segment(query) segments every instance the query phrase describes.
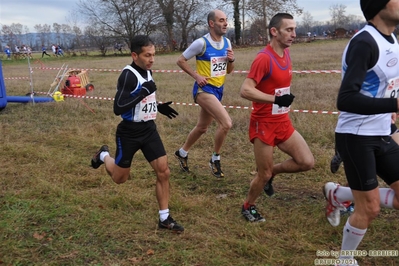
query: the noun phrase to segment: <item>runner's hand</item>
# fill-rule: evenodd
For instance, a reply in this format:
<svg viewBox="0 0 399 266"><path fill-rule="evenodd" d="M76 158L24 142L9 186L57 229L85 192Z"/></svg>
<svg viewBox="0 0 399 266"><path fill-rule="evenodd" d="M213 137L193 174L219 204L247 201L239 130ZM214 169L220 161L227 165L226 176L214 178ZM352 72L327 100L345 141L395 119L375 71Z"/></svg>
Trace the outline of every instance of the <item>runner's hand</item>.
<svg viewBox="0 0 399 266"><path fill-rule="evenodd" d="M140 94L145 97L155 92L157 89L155 84L154 81L151 80L143 83L140 91Z"/></svg>
<svg viewBox="0 0 399 266"><path fill-rule="evenodd" d="M295 97L291 92L290 94L286 94L281 96L275 96L275 100L274 103L278 105L280 107L289 107L293 101Z"/></svg>
<svg viewBox="0 0 399 266"><path fill-rule="evenodd" d="M169 106L172 102L170 101L165 103L159 104L158 103L157 108L160 113L166 116L171 119L176 117L178 114L178 112L174 110L174 109Z"/></svg>

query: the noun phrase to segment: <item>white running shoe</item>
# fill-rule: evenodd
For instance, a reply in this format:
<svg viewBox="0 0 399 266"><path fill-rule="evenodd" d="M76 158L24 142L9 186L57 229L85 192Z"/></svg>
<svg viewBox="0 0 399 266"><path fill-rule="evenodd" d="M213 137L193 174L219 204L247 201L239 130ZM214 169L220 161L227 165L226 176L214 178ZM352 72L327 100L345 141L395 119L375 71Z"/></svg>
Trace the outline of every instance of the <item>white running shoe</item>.
<svg viewBox="0 0 399 266"><path fill-rule="evenodd" d="M331 225L335 227L339 225L340 223L340 210L341 210L346 207L341 203L336 200L335 193L339 186L339 184L332 182L327 182L323 187L323 193L325 197L327 202L325 210L326 217L328 221Z"/></svg>

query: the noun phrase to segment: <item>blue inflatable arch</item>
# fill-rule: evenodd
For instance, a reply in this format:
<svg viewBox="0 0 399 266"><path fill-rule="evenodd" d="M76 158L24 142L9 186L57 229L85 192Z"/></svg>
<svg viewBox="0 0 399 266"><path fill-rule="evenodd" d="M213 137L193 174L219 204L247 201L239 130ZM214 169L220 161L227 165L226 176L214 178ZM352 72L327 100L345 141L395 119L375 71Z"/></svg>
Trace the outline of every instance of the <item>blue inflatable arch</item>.
<svg viewBox="0 0 399 266"><path fill-rule="evenodd" d="M4 109L6 107L7 103L6 93L4 81L2 70L2 62L0 59L0 110Z"/></svg>
<svg viewBox="0 0 399 266"><path fill-rule="evenodd" d="M45 102L54 102L54 99L51 97L44 97L24 96L7 96L6 91L3 74L2 69L2 62L0 59L0 110L4 109L7 105L8 102L21 103L27 103L32 102L36 103Z"/></svg>

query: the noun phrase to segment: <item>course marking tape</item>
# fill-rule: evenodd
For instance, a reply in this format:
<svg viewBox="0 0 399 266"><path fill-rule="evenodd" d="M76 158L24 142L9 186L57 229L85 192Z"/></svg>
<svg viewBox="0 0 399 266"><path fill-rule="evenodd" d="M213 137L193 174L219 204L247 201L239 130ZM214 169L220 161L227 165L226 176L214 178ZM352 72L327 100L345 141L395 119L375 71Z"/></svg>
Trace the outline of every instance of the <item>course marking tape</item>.
<svg viewBox="0 0 399 266"><path fill-rule="evenodd" d="M6 80L14 80L25 79L29 79L29 77L7 77L3 79Z"/></svg>
<svg viewBox="0 0 399 266"><path fill-rule="evenodd" d="M342 70L298 70L300 71L293 70L292 72L296 74L340 74ZM117 69L83 69L67 68L70 70L89 71L116 72L120 72L123 70ZM151 70L155 73L184 73L184 71L182 70ZM63 68L35 67L35 69L46 70L61 70L65 68ZM30 79L28 78L30 77L6 77L5 80ZM235 70L234 73L249 73L249 71L245 70Z"/></svg>
<svg viewBox="0 0 399 266"><path fill-rule="evenodd" d="M296 74L340 74L342 70L293 70L292 72ZM71 68L67 68L70 70L78 70L83 71L81 70L90 71L95 71L106 72L104 71L111 72L120 72L123 70L121 69L87 69ZM184 71L182 70L159 70L153 69L152 71L156 73L184 73ZM35 69L46 70L56 70L65 69L63 68L41 67L40 67L34 67ZM235 73L249 73L249 71L247 70L236 70L232 72Z"/></svg>
<svg viewBox="0 0 399 266"><path fill-rule="evenodd" d="M75 95L63 94L64 97L71 98L92 99L99 100L103 100L114 101L115 98L108 97L94 96L87 96ZM328 114L337 115L340 113L337 111L327 111L307 110L290 110L290 112L299 113L320 114ZM224 108L231 109L239 109L250 110L254 109L252 107L244 106L223 105ZM194 103L188 103L172 102L173 105L194 106L199 106L198 104ZM44 94L48 95L48 93L44 92L36 92L34 93L40 94ZM162 103L164 102L160 102L158 103Z"/></svg>

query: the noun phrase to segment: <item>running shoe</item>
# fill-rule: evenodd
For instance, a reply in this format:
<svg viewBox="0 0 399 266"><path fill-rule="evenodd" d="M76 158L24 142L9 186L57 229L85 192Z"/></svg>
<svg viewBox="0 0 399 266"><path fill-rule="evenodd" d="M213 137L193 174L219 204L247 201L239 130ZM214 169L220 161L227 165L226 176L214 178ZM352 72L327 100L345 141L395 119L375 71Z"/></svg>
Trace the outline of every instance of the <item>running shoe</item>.
<svg viewBox="0 0 399 266"><path fill-rule="evenodd" d="M181 170L185 172L189 172L188 161L188 156L184 157L180 156L179 150L177 150L174 155L178 159Z"/></svg>
<svg viewBox="0 0 399 266"><path fill-rule="evenodd" d="M222 170L221 169L220 160L216 160L213 162L212 163L212 158L209 163L210 168L213 175L218 178L223 178L224 176L224 174Z"/></svg>
<svg viewBox="0 0 399 266"><path fill-rule="evenodd" d="M107 145L103 145L96 153L92 158L91 160L91 164L94 169L96 169L100 167L104 162L100 160L100 154L103 152L109 152L109 149Z"/></svg>
<svg viewBox="0 0 399 266"><path fill-rule="evenodd" d="M242 214L247 221L254 222L265 222L265 218L261 216L261 215L257 210L255 205L249 205L251 206L247 209L244 208L244 204L242 207Z"/></svg>
<svg viewBox="0 0 399 266"><path fill-rule="evenodd" d="M340 211L341 216L347 215L351 215L354 211L354 203L350 201L344 201L346 202L342 202L342 205L346 208L342 208Z"/></svg>
<svg viewBox="0 0 399 266"><path fill-rule="evenodd" d="M274 194L274 189L272 183L272 182L274 178L274 174L268 181L264 187L264 192L270 197L272 197Z"/></svg>
<svg viewBox="0 0 399 266"><path fill-rule="evenodd" d="M323 193L325 198L327 202L325 209L326 218L331 225L335 227L339 225L340 223L340 212L342 209L346 209L346 208L343 204L338 202L334 194L337 189L338 189L339 185L339 184L332 182L327 182L323 187Z"/></svg>
<svg viewBox="0 0 399 266"><path fill-rule="evenodd" d="M184 231L184 227L179 224L169 215L167 219L161 222L159 219L158 227L161 229L168 229L176 233L180 233Z"/></svg>
<svg viewBox="0 0 399 266"><path fill-rule="evenodd" d="M330 165L330 169L332 173L336 173L338 171L341 164L342 163L342 159L339 153L338 152L337 150L336 152L332 159L331 160Z"/></svg>

